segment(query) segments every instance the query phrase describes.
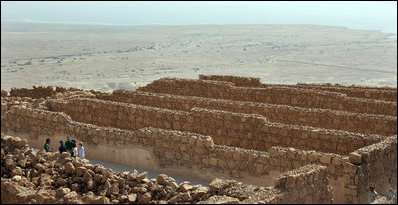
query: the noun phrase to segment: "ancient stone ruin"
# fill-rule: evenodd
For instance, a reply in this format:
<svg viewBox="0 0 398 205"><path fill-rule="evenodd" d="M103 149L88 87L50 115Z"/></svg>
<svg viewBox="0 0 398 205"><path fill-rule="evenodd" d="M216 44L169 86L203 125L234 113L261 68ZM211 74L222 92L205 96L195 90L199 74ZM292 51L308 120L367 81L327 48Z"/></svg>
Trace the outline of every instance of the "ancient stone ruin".
<svg viewBox="0 0 398 205"><path fill-rule="evenodd" d="M198 79L160 79L135 91L117 90L110 93L72 88L54 87L13 88L10 92L2 90L1 95L2 167L2 202L7 203L128 203L368 203L368 187L374 184L378 193L382 194L397 188L397 89L388 87L372 87L323 84L298 84L294 85L262 84L259 79L230 76L208 76L200 75ZM69 136L85 143L87 158L126 165L152 171L198 179L210 182L209 187L185 183L177 184L172 178L162 174L155 179L148 179L145 173L129 172L117 173L97 165L91 165L85 160L71 158L68 154L47 153L29 148L27 144L41 149L47 137L53 140L53 147L57 147L57 141Z"/></svg>

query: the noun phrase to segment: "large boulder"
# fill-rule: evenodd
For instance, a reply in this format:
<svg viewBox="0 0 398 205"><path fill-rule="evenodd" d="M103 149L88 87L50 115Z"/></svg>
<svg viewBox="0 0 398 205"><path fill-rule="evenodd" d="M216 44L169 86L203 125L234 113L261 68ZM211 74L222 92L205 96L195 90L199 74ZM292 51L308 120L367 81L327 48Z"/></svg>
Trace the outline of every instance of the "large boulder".
<svg viewBox="0 0 398 205"><path fill-rule="evenodd" d="M169 184L167 180L168 178L168 176L164 174L160 174L159 176L158 174L157 180L158 184L164 185L168 185Z"/></svg>
<svg viewBox="0 0 398 205"><path fill-rule="evenodd" d="M85 172L87 173L84 173L83 178L83 182L86 183L94 178L93 177L89 172Z"/></svg>
<svg viewBox="0 0 398 205"><path fill-rule="evenodd" d="M89 199L85 202L88 204L110 204L110 199L108 197L102 196L95 196L97 197L93 197L87 198Z"/></svg>
<svg viewBox="0 0 398 205"><path fill-rule="evenodd" d="M148 191L147 193L143 194L140 198L138 202L140 204L149 204L150 200L151 200L152 196Z"/></svg>
<svg viewBox="0 0 398 205"><path fill-rule="evenodd" d="M71 175L75 173L75 168L73 164L74 163L69 162L65 164L65 172L66 174L70 174Z"/></svg>
<svg viewBox="0 0 398 205"><path fill-rule="evenodd" d="M184 192L186 192L194 188L193 187L191 184L192 183L187 182L184 182L180 184L179 189Z"/></svg>
<svg viewBox="0 0 398 205"><path fill-rule="evenodd" d="M136 176L138 177L136 178L138 182L140 182L144 179L148 177L148 173L146 172L144 172L142 173Z"/></svg>
<svg viewBox="0 0 398 205"><path fill-rule="evenodd" d="M78 192L73 191L71 192L67 193L69 194L64 195L64 198L67 203L83 203L80 200L80 198L78 194L76 193Z"/></svg>
<svg viewBox="0 0 398 205"><path fill-rule="evenodd" d="M127 199L129 203L134 203L135 202L137 198L137 194L129 194L128 196L127 194Z"/></svg>
<svg viewBox="0 0 398 205"><path fill-rule="evenodd" d="M113 195L119 195L119 188L117 184L113 184L113 186L112 184L109 190L108 188L108 194Z"/></svg>
<svg viewBox="0 0 398 205"><path fill-rule="evenodd" d="M68 188L61 187L57 189L56 192L56 197L62 197L67 194L71 192L72 191Z"/></svg>
<svg viewBox="0 0 398 205"><path fill-rule="evenodd" d="M56 185L61 187L67 184L67 180L62 178L60 178L56 181Z"/></svg>
<svg viewBox="0 0 398 205"><path fill-rule="evenodd" d="M71 185L72 192L73 191L74 191L78 192L80 189L80 185L77 183L75 183Z"/></svg>
<svg viewBox="0 0 398 205"><path fill-rule="evenodd" d="M18 167L14 168L11 172L11 177L18 175L21 176L25 174L23 169L19 168L21 167Z"/></svg>
<svg viewBox="0 0 398 205"><path fill-rule="evenodd" d="M212 192L213 191L218 191L216 190L224 189L230 187L238 182L234 180L224 180L217 178L213 180L209 185L209 186Z"/></svg>
<svg viewBox="0 0 398 205"><path fill-rule="evenodd" d="M93 180L89 180L86 184L87 184L87 189L90 190L94 190L94 189L96 185L94 181Z"/></svg>
<svg viewBox="0 0 398 205"><path fill-rule="evenodd" d="M35 166L35 168L38 172L39 174L45 172L46 170L45 166L43 164L39 163L38 162Z"/></svg>
<svg viewBox="0 0 398 205"><path fill-rule="evenodd" d="M82 176L87 172L87 168L82 166L78 167L76 169L76 175L80 177L81 176Z"/></svg>

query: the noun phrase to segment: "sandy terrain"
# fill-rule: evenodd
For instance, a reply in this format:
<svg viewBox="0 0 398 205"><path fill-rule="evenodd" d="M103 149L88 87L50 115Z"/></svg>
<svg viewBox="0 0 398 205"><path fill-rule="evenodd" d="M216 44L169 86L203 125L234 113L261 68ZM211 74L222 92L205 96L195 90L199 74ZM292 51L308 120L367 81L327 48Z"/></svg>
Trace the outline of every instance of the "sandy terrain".
<svg viewBox="0 0 398 205"><path fill-rule="evenodd" d="M397 42L395 37L375 31L350 30L342 27L334 27L303 25L289 25L179 26L115 26L19 23L1 22L1 88L8 90L12 87L30 87L34 85L53 85L70 86L86 89L94 89L109 91L120 88L131 89L142 86L162 77L198 78L198 74L219 74L258 77L265 83L281 83L294 84L300 82L329 82L334 83L397 87Z"/></svg>

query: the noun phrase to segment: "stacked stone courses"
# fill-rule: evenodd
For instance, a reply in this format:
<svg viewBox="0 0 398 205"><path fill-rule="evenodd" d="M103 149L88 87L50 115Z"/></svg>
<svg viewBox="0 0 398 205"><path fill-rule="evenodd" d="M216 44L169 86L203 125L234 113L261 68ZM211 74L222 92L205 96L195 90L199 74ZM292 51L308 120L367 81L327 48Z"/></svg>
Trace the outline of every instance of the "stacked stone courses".
<svg viewBox="0 0 398 205"><path fill-rule="evenodd" d="M338 92L341 93L345 94L349 97L363 98L379 100L397 102L397 94L398 93L393 90L385 89L387 90L380 89L358 88L335 87L333 86L316 86L309 84L299 84L295 85L282 85L280 86L291 87L309 89L324 91ZM276 86L271 84L272 85L263 85L262 87L272 86Z"/></svg>
<svg viewBox="0 0 398 205"><path fill-rule="evenodd" d="M26 108L13 107L10 111L7 121L12 121L13 123L2 122L2 127L9 127L2 130L12 133L30 133L35 138L42 139L36 142L39 147L41 141L47 136L53 136L62 134L71 135L91 145L103 144L111 147L120 145L133 144L155 147L154 153L158 162L161 166L172 165L196 166L216 168L221 172L226 171L233 175L241 175L260 176L273 170L284 171L307 164L311 162L325 165L329 164L334 166L333 170L341 170L336 172L331 172L330 175L335 177L342 176L344 158L336 154L328 154L330 162L321 160L323 153L312 151L304 151L297 149L289 148L273 147L267 152L216 145L211 137L200 135L194 133L166 130L155 128L143 128L136 131L128 131L115 128L106 128L89 124L72 121L70 117L62 113ZM111 161L126 164L126 162L116 160L114 156L108 156ZM90 152L87 156L94 156L96 152ZM112 140L107 137L112 135ZM336 163L332 162L332 157Z"/></svg>
<svg viewBox="0 0 398 205"><path fill-rule="evenodd" d="M46 137L56 142L65 135L84 142L88 158L121 164L163 173L180 175L210 182L216 178L236 180L259 187L255 188L227 185L232 189L242 189L239 193L223 195L219 192L215 195L208 192L206 199L189 201L164 200L170 203L222 203L367 203L368 186L375 185L380 195L397 186L397 150L396 146L397 136L396 98L397 88L384 88L322 84L307 84L285 85L262 84L259 78L251 78L232 76L200 75L198 80L168 78L157 80L135 91L116 90L111 93L73 88L35 86L31 89L14 87L10 92L2 90L1 107L1 129L3 133L27 139L32 146L41 148ZM216 180L209 188L226 183ZM253 190L263 190L268 190L265 196ZM15 186L12 181L5 181L6 186Z"/></svg>
<svg viewBox="0 0 398 205"><path fill-rule="evenodd" d="M263 88L236 87L231 82L227 82L204 80L199 80L168 78L157 80L152 83L138 89L139 91L165 93L179 95L204 97L208 98L225 99L240 101L245 101L296 106L306 108L315 108L339 110L357 113L364 113L380 115L386 115L397 116L397 103L393 102L369 99L349 97L341 93L325 91L321 91L299 88L292 88L276 86L271 86Z"/></svg>
<svg viewBox="0 0 398 205"><path fill-rule="evenodd" d="M199 75L199 79L204 80L209 80L230 82L234 83L237 87L262 87L264 88L272 86L288 87L297 88L301 88L337 92L345 94L349 97L366 98L378 100L392 101L395 102L397 101L397 95L396 88L384 87L378 87L356 86L345 86L337 84L333 85L329 84L313 84L297 83L296 85L278 84L261 84L260 79L258 78L250 78L231 76L207 75Z"/></svg>
<svg viewBox="0 0 398 205"><path fill-rule="evenodd" d="M396 133L396 117L392 116L376 115L371 114L353 113L335 110L325 109L302 108L285 105L236 101L188 96L174 95L158 93L151 93L138 91L116 90L109 94L105 94L97 95L97 98L105 100L150 106L176 110L181 110L188 111L195 107L253 114L259 114L265 117L272 122L297 125L316 127L320 127L328 129L336 129L366 134L378 134L388 136Z"/></svg>
<svg viewBox="0 0 398 205"><path fill-rule="evenodd" d="M82 122L95 124L100 126L113 127L130 130L134 130L149 126L158 128L179 130L198 133L212 136L215 142L219 144L244 148L249 149L266 150L274 145L299 147L303 149L312 150L310 149L346 154L356 149L384 139L377 135L366 135L336 130L330 130L268 122L265 118L260 115L234 113L230 112L197 108L192 108L190 112L182 111L177 111L159 108L93 99L76 98L63 102L52 100L48 101L50 110L67 113L74 120ZM115 112L121 110L123 112Z"/></svg>

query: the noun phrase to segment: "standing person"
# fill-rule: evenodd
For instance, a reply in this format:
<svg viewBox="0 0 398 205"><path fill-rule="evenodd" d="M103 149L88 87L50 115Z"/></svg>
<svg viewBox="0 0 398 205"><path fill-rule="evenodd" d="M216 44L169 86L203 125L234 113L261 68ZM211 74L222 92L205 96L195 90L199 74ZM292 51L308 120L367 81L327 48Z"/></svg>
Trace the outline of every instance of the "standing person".
<svg viewBox="0 0 398 205"><path fill-rule="evenodd" d="M369 188L370 193L369 194L369 204L373 203L375 200L378 194L377 193L374 189L374 187L372 184Z"/></svg>
<svg viewBox="0 0 398 205"><path fill-rule="evenodd" d="M59 151L62 155L62 153L67 151L65 146L62 140L60 140L60 144Z"/></svg>
<svg viewBox="0 0 398 205"><path fill-rule="evenodd" d="M76 144L74 142L71 155L72 157L76 157L78 154L78 152Z"/></svg>
<svg viewBox="0 0 398 205"><path fill-rule="evenodd" d="M66 150L70 153L71 153L73 143L70 141L70 136L67 136L67 141L65 143Z"/></svg>
<svg viewBox="0 0 398 205"><path fill-rule="evenodd" d="M85 156L85 151L83 145L83 144L81 141L79 144L80 146L79 151L78 155L79 153L79 157L83 158L84 160Z"/></svg>
<svg viewBox="0 0 398 205"><path fill-rule="evenodd" d="M51 139L47 138L45 144L44 145L44 149L47 151L45 152L50 152L51 150L50 144L50 140Z"/></svg>
<svg viewBox="0 0 398 205"><path fill-rule="evenodd" d="M71 141L71 147L72 147L70 151L71 156L76 156L77 156L77 152L76 155L74 155L74 152L73 154L74 150L73 150L76 146L76 142L73 138Z"/></svg>

